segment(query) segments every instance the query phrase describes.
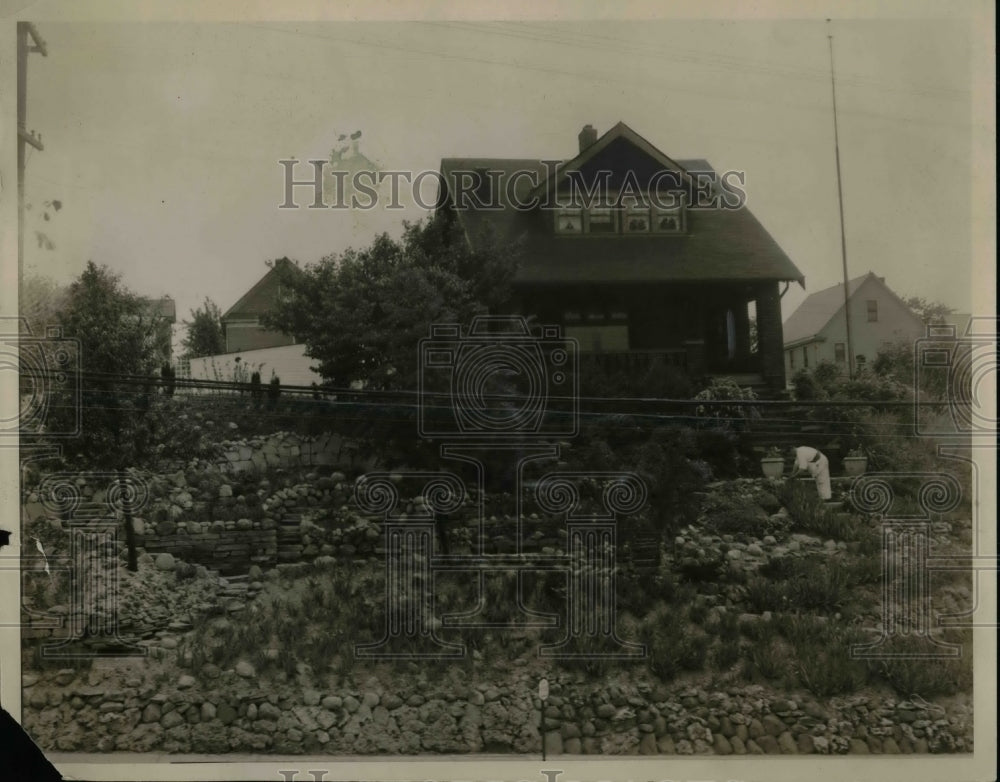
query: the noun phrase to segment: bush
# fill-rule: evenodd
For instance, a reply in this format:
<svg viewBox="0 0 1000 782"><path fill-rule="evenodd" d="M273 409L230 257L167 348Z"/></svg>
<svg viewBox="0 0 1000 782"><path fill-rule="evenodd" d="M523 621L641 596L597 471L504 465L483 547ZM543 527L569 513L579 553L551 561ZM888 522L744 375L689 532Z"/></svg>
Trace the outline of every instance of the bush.
<svg viewBox="0 0 1000 782"><path fill-rule="evenodd" d="M671 607L664 607L647 616L642 627L642 641L647 647L650 671L666 681L673 679L682 671L697 671L703 669L710 640L708 636L690 627L684 620L684 612Z"/></svg>
<svg viewBox="0 0 1000 782"><path fill-rule="evenodd" d="M919 654L925 657L894 657L873 662L872 666L878 675L890 684L901 697L909 698L915 695L926 698L972 691L972 648L970 631L951 631L943 634L942 641L959 644L962 654L957 658L942 657L944 650L924 638L915 636L892 639L885 650L887 654Z"/></svg>
<svg viewBox="0 0 1000 782"><path fill-rule="evenodd" d="M868 674L865 663L851 657L852 646L866 642L867 636L858 628L840 626L829 621L823 622L802 617L797 617L789 623L788 636L793 649L795 660L794 669L801 685L819 698L852 693L865 684Z"/></svg>

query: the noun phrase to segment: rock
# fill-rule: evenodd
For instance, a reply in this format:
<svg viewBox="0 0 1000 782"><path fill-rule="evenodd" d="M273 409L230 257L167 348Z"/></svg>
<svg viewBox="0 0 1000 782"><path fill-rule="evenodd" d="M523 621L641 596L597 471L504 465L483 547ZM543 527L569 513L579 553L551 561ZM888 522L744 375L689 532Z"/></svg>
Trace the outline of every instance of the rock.
<svg viewBox="0 0 1000 782"><path fill-rule="evenodd" d="M765 730L760 720L753 718L750 722L748 729L748 734L751 739L757 739L765 734Z"/></svg>
<svg viewBox="0 0 1000 782"><path fill-rule="evenodd" d="M639 744L639 753L645 755L653 755L658 754L658 748L654 732L648 732L643 734Z"/></svg>
<svg viewBox="0 0 1000 782"><path fill-rule="evenodd" d="M217 716L222 725L231 725L237 718L237 712L232 706L227 703L222 703L217 710Z"/></svg>
<svg viewBox="0 0 1000 782"><path fill-rule="evenodd" d="M550 731L545 734L544 740L545 752L549 755L563 754L563 745L561 733L558 731Z"/></svg>
<svg viewBox="0 0 1000 782"><path fill-rule="evenodd" d="M617 710L613 704L607 703L602 703L597 706L596 713L597 716L602 719L608 719L612 717L616 714Z"/></svg>
<svg viewBox="0 0 1000 782"><path fill-rule="evenodd" d="M713 737L713 748L716 754L725 755L733 754L733 747L729 740L720 733L715 733Z"/></svg>
<svg viewBox="0 0 1000 782"><path fill-rule="evenodd" d="M786 730L779 735L777 741L780 751L784 754L797 754L797 745L791 733Z"/></svg>
<svg viewBox="0 0 1000 782"><path fill-rule="evenodd" d="M929 748L927 740L923 738L918 738L913 741L913 750L915 753L922 754L929 752Z"/></svg>
<svg viewBox="0 0 1000 782"><path fill-rule="evenodd" d="M743 755L747 753L747 748L743 740L739 736L735 735L729 739L733 754Z"/></svg>
<svg viewBox="0 0 1000 782"><path fill-rule="evenodd" d="M154 723L159 722L162 716L160 706L154 703L149 703L142 712L141 721L143 723Z"/></svg>
<svg viewBox="0 0 1000 782"><path fill-rule="evenodd" d="M578 738L571 738L564 741L563 748L565 754L576 755L582 754L583 750L581 740Z"/></svg>
<svg viewBox="0 0 1000 782"><path fill-rule="evenodd" d="M321 701L321 694L315 690L308 689L303 692L303 703L307 706L315 706L319 705Z"/></svg>
<svg viewBox="0 0 1000 782"><path fill-rule="evenodd" d="M869 735L867 739L868 748L872 754L882 754L883 750L881 741L877 736Z"/></svg>
<svg viewBox="0 0 1000 782"><path fill-rule="evenodd" d="M322 698L321 704L326 710L333 711L340 709L343 704L343 700L338 696L330 695Z"/></svg>
<svg viewBox="0 0 1000 782"><path fill-rule="evenodd" d="M196 679L192 676L188 674L183 674L178 679L175 686L179 689L187 689L193 687L196 683Z"/></svg>
<svg viewBox="0 0 1000 782"><path fill-rule="evenodd" d="M885 754L901 754L901 750L900 747L892 737L887 737L882 740L882 752Z"/></svg>
<svg viewBox="0 0 1000 782"><path fill-rule="evenodd" d="M661 754L676 754L676 749L672 736L666 735L659 738L657 742L657 748Z"/></svg>
<svg viewBox="0 0 1000 782"><path fill-rule="evenodd" d="M274 705L266 701L258 705L257 710L257 716L259 720L273 721L275 722L281 719L283 712ZM248 717L249 715L249 708L248 710Z"/></svg>
<svg viewBox="0 0 1000 782"><path fill-rule="evenodd" d="M784 722L773 714L767 714L762 717L761 723L765 732L773 737L777 737L786 730ZM753 736L753 731L751 725L751 736Z"/></svg>
<svg viewBox="0 0 1000 782"><path fill-rule="evenodd" d="M868 744L860 739L854 738L849 739L849 754L870 754Z"/></svg>
<svg viewBox="0 0 1000 782"><path fill-rule="evenodd" d="M227 484L221 484L218 490L218 496L222 498L233 497L233 491L231 486Z"/></svg>
<svg viewBox="0 0 1000 782"><path fill-rule="evenodd" d="M763 749L755 740L751 739L747 741L746 747L748 754L754 754L756 755L765 754Z"/></svg>
<svg viewBox="0 0 1000 782"><path fill-rule="evenodd" d="M184 718L178 710L174 710L169 712L162 717L160 724L166 730L184 724Z"/></svg>
<svg viewBox="0 0 1000 782"><path fill-rule="evenodd" d="M164 552L158 555L155 560L155 566L158 570L166 572L174 570L176 562L173 556L169 553Z"/></svg>
<svg viewBox="0 0 1000 782"><path fill-rule="evenodd" d="M234 668L237 675L243 678L253 678L257 675L254 666L249 662L241 660L242 661L237 662Z"/></svg>
<svg viewBox="0 0 1000 782"><path fill-rule="evenodd" d="M250 703L247 707L246 716L248 720L253 721L257 720L258 714L258 708L256 704Z"/></svg>
<svg viewBox="0 0 1000 782"><path fill-rule="evenodd" d="M813 739L809 734L802 733L804 734L799 734L796 740L796 747L798 754L811 754L815 751Z"/></svg>
<svg viewBox="0 0 1000 782"><path fill-rule="evenodd" d="M210 702L205 702L201 704L200 714L201 722L208 722L214 719L217 714L217 709L215 705Z"/></svg>
<svg viewBox="0 0 1000 782"><path fill-rule="evenodd" d="M756 741L765 754L781 754L781 749L775 737L769 734L766 734L756 739Z"/></svg>

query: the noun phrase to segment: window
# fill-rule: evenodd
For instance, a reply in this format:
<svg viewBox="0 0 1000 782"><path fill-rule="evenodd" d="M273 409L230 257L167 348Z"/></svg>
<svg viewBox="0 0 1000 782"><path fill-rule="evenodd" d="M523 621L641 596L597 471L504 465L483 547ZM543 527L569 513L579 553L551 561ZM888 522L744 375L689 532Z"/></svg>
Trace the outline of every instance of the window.
<svg viewBox="0 0 1000 782"><path fill-rule="evenodd" d="M588 205L580 203L555 210L555 233L565 235L602 234L684 234L686 221L683 207L661 208L635 198L626 198L618 205L605 200L598 200Z"/></svg>
<svg viewBox="0 0 1000 782"><path fill-rule="evenodd" d="M665 209L653 208L653 231L657 233L681 233L683 230L683 214L679 208L675 209Z"/></svg>
<svg viewBox="0 0 1000 782"><path fill-rule="evenodd" d="M626 207L625 212L625 232L630 233L649 233L651 224L650 221L650 209L645 203Z"/></svg>
<svg viewBox="0 0 1000 782"><path fill-rule="evenodd" d="M614 233L616 229L614 210L610 207L591 207L587 213L588 220L587 233Z"/></svg>
<svg viewBox="0 0 1000 782"><path fill-rule="evenodd" d="M835 359L836 363L845 363L846 359L845 343L835 343L834 347Z"/></svg>
<svg viewBox="0 0 1000 782"><path fill-rule="evenodd" d="M566 234L580 234L583 230L583 210L579 208L568 208L564 209L559 209L556 214L556 229L557 233Z"/></svg>
<svg viewBox="0 0 1000 782"><path fill-rule="evenodd" d="M864 369L866 365L866 357L863 355L856 355L855 361L858 372Z"/></svg>
<svg viewBox="0 0 1000 782"><path fill-rule="evenodd" d="M877 300L867 300L866 304L867 308L867 322L878 322L878 304Z"/></svg>
<svg viewBox="0 0 1000 782"><path fill-rule="evenodd" d="M790 369L795 369L795 355L794 350L788 350Z"/></svg>
<svg viewBox="0 0 1000 782"><path fill-rule="evenodd" d="M804 345L802 349L803 362L803 366L807 369L809 366L808 347Z"/></svg>

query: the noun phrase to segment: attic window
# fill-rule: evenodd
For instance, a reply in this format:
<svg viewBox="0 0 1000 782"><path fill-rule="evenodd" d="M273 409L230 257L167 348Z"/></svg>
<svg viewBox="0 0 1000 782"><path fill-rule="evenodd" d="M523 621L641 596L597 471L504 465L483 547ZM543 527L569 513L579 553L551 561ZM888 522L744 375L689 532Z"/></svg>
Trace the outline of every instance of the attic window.
<svg viewBox="0 0 1000 782"><path fill-rule="evenodd" d="M565 208L559 209L556 213L556 229L557 233L566 234L579 234L583 232L583 210L580 208Z"/></svg>
<svg viewBox="0 0 1000 782"><path fill-rule="evenodd" d="M867 310L867 322L878 322L878 300L867 300L866 304Z"/></svg>
<svg viewBox="0 0 1000 782"><path fill-rule="evenodd" d="M653 231L657 233L682 233L684 228L683 213L679 208L669 209L665 209L653 208Z"/></svg>
<svg viewBox="0 0 1000 782"><path fill-rule="evenodd" d="M650 212L648 205L640 204L626 207L624 225L626 233L648 233L651 227Z"/></svg>
<svg viewBox="0 0 1000 782"><path fill-rule="evenodd" d="M587 229L588 233L615 233L615 217L614 210L610 207L593 207L588 210L588 224Z"/></svg>

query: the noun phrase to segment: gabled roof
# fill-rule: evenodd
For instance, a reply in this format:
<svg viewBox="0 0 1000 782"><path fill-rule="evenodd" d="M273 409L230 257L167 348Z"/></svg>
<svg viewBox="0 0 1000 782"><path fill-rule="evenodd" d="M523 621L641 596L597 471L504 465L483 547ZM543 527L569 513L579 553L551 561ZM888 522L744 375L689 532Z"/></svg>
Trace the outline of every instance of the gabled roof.
<svg viewBox="0 0 1000 782"><path fill-rule="evenodd" d="M446 191L458 171L500 171L499 182L508 182L516 172L527 171L535 177L519 176L511 193L503 186L497 194L498 209L455 208L455 212L470 242L520 241L523 252L515 283L546 284L674 281L678 282L792 280L804 283L803 275L766 230L745 206L738 209L687 209L687 233L680 235L625 236L616 234L569 237L554 234L552 212L541 207L528 210L514 208L511 197L523 203L550 187L557 187L566 173L592 165L602 154L615 160L639 161L645 168L678 172L683 178L690 172L715 173L707 161L700 159L672 160L624 124L620 123L574 158L559 165L553 178L553 162L534 159L446 158L441 161L442 187L439 208L448 207L453 196Z"/></svg>
<svg viewBox="0 0 1000 782"><path fill-rule="evenodd" d="M835 316L840 313L844 305L844 287L842 282L809 295L792 314L783 325L784 345L810 340L820 333ZM870 272L848 281L848 296L852 299L863 284L872 280L902 305L907 311L912 313L902 300L886 285L884 279ZM919 322L919 318L913 313L913 318Z"/></svg>
<svg viewBox="0 0 1000 782"><path fill-rule="evenodd" d="M220 317L223 321L232 319L257 317L271 310L278 294L278 271L281 266L296 268L288 258L283 258L275 261L270 269L259 281Z"/></svg>

